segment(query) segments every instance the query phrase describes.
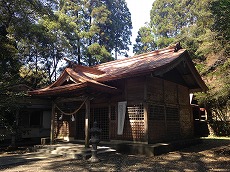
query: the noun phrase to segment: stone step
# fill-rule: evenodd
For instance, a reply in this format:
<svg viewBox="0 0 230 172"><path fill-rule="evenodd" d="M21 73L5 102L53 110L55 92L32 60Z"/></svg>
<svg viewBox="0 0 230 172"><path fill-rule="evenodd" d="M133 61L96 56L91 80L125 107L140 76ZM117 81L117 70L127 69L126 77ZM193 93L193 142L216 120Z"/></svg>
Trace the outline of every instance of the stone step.
<svg viewBox="0 0 230 172"><path fill-rule="evenodd" d="M77 159L87 159L91 157L91 149L93 148L85 148L84 145L77 145L71 144L73 145L48 145L40 147L38 146L36 147L36 151L41 153L53 155L60 155L68 158ZM116 150L109 147L103 146L98 146L97 151L98 154L100 154L116 152Z"/></svg>

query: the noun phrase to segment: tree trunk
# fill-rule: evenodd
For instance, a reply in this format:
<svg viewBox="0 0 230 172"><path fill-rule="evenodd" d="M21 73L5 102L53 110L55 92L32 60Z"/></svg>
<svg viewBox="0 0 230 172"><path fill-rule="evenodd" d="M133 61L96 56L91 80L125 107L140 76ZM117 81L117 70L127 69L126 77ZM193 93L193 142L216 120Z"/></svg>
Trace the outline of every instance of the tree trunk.
<svg viewBox="0 0 230 172"><path fill-rule="evenodd" d="M78 64L81 65L81 58L80 45L80 39L78 36L77 41L77 54L78 60Z"/></svg>

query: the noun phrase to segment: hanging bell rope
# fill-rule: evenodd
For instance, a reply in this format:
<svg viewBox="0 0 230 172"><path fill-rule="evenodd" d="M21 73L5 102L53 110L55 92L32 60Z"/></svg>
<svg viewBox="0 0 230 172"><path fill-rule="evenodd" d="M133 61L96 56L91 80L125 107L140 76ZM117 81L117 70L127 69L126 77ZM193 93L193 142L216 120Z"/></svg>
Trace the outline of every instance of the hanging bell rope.
<svg viewBox="0 0 230 172"><path fill-rule="evenodd" d="M85 103L87 101L88 97L84 100L84 102L80 105L81 106L74 111L69 113L68 113L61 110L57 105L57 104L54 103L54 104L56 107L62 114L67 115L73 115L79 111Z"/></svg>

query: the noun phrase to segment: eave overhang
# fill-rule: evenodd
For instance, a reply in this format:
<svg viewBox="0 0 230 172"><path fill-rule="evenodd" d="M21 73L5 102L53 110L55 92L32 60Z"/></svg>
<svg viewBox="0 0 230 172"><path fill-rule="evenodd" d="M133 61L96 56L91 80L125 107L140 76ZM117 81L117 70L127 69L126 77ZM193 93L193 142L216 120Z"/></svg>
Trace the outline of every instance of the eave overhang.
<svg viewBox="0 0 230 172"><path fill-rule="evenodd" d="M208 88L202 79L200 75L196 69L187 51L186 49L185 51L178 56L179 57L169 63L166 64L160 67L153 71L153 74L156 76L162 76L166 73L177 67L181 63L182 63L188 67L189 74L181 74L187 84L186 86L188 87L190 92L204 92L208 90ZM189 80L193 80L193 83L197 83L193 85L192 85L187 81Z"/></svg>
<svg viewBox="0 0 230 172"><path fill-rule="evenodd" d="M28 94L34 96L56 96L66 94L76 94L83 91L90 90L88 89L94 90L98 92L110 94L120 93L120 90L114 87L103 84L98 82L93 82L87 81L83 83L73 84L69 84L67 85L50 88L41 89L33 91L29 91Z"/></svg>

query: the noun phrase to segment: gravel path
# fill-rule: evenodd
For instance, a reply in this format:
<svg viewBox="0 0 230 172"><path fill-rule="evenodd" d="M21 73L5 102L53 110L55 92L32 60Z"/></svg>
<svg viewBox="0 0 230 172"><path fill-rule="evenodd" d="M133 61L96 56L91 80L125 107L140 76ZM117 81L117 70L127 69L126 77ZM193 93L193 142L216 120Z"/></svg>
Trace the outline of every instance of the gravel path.
<svg viewBox="0 0 230 172"><path fill-rule="evenodd" d="M98 163L91 163L87 161L81 160L67 159L62 157L48 158L35 161L31 161L21 164L17 164L6 167L0 167L0 172L17 172L21 171L26 172L37 172L35 171L44 172L61 172L86 171L84 172L93 171L147 171L156 172L173 171L177 172L192 171L200 171L198 172L207 171L230 171L230 139L205 139L202 144L194 146L178 151L171 152L160 156L150 157L139 155L125 155L119 154L101 155L98 157L102 160Z"/></svg>

